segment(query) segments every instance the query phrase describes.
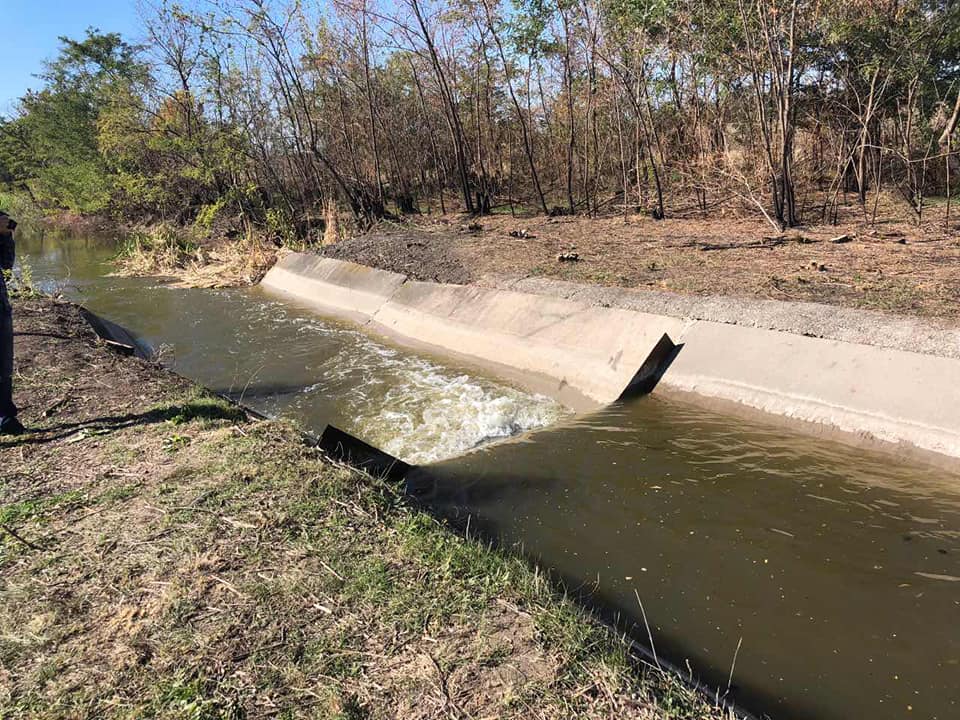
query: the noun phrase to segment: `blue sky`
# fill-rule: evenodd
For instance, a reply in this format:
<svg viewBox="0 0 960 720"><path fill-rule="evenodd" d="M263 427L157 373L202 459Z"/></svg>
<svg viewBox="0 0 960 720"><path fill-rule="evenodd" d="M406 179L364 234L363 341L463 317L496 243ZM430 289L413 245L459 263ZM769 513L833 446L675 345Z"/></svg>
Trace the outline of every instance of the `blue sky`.
<svg viewBox="0 0 960 720"><path fill-rule="evenodd" d="M95 27L104 32L119 32L127 39L139 39L137 0L0 0L0 27L4 28L0 42L0 115L9 115L15 100L29 88L38 89L39 81L32 76L40 71L43 61L55 56L59 47L58 37L63 35L74 38L82 37L87 27Z"/></svg>

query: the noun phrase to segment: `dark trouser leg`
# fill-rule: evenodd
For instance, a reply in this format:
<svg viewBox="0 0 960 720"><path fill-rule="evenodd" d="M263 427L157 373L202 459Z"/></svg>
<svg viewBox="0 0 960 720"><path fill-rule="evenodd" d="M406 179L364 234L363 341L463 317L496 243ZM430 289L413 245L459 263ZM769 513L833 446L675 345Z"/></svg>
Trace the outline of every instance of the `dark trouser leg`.
<svg viewBox="0 0 960 720"><path fill-rule="evenodd" d="M2 307L2 298L0 298L0 418L15 417L17 413L17 409L13 402L12 393L13 358L13 332L12 313L6 308Z"/></svg>

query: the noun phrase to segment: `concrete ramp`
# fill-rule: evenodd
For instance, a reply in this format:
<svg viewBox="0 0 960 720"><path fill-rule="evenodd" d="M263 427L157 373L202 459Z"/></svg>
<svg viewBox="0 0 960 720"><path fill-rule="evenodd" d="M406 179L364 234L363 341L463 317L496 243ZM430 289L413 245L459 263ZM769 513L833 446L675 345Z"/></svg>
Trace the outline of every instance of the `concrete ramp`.
<svg viewBox="0 0 960 720"><path fill-rule="evenodd" d="M498 289L409 281L402 275L311 255L293 254L284 258L264 279L264 287L291 295L330 313L348 316L403 342L470 359L533 390L548 394L577 409L587 409L644 393L659 386L805 423L814 431L835 430L864 439L904 444L960 459L960 359L854 342L809 337L789 332L655 314L553 296Z"/></svg>
<svg viewBox="0 0 960 720"><path fill-rule="evenodd" d="M450 354L459 355L503 373L531 389L548 394L580 410L617 401L663 337L680 335L687 323L678 319L522 293L465 286L408 281L403 275L318 256L293 253L283 258L265 276L261 287L303 300L326 312L371 324L372 328L403 341Z"/></svg>
<svg viewBox="0 0 960 720"><path fill-rule="evenodd" d="M887 442L908 443L922 449L960 458L960 360L860 344L814 338L782 332L702 321L694 323L683 336L684 348L662 380L664 385L703 396L731 401L765 412Z"/></svg>
<svg viewBox="0 0 960 720"><path fill-rule="evenodd" d="M357 320L368 320L377 310L406 280L406 276L351 263L304 253L291 253L282 258L266 275L261 282L261 286L270 290L287 294L316 305L330 312Z"/></svg>
<svg viewBox="0 0 960 720"><path fill-rule="evenodd" d="M549 380L553 387L543 389L555 396L562 396L565 390L573 389L599 404L607 404L619 398L665 333L674 336L681 334L686 323L676 319L616 309L596 307L565 300L476 287L407 282L374 314L373 321L393 333L495 364L506 364L517 371Z"/></svg>

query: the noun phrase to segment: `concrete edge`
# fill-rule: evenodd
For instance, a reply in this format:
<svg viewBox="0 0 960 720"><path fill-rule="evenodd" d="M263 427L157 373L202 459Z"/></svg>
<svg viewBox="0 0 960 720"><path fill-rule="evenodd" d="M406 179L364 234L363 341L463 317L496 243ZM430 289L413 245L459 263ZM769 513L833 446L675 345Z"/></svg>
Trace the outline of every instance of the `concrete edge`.
<svg viewBox="0 0 960 720"><path fill-rule="evenodd" d="M406 276L356 264L304 253L290 253L277 262L265 275L260 284L265 289L277 291L315 303L344 317L354 320L369 319L407 280Z"/></svg>
<svg viewBox="0 0 960 720"><path fill-rule="evenodd" d="M878 445L898 451L906 447L960 459L960 359L860 343L825 339L776 330L654 314L618 307L606 307L579 300L486 287L413 282L400 275L327 258L293 255L266 274L263 287L306 301L322 311L356 320L402 344L450 355L482 366L524 387L553 397L579 411L616 401L664 334L683 348L660 382L663 389L722 402L726 410L756 412L805 424L819 435L828 427L841 437L870 438Z"/></svg>
<svg viewBox="0 0 960 720"><path fill-rule="evenodd" d="M960 457L922 448L904 440L882 439L862 429L846 430L830 424L773 412L745 404L737 400L707 395L696 391L686 390L675 384L662 383L657 390L656 398L682 403L708 411L754 423L783 428L788 431L854 448L859 448L872 453L879 453L892 456L899 461L920 464L954 473L960 472Z"/></svg>
<svg viewBox="0 0 960 720"><path fill-rule="evenodd" d="M484 276L478 282L480 286L502 289L675 317L764 329L938 356L960 358L960 325L941 319L893 315L877 310L836 306L813 302L720 296L685 295L652 288L642 289L591 285L544 277L514 277Z"/></svg>

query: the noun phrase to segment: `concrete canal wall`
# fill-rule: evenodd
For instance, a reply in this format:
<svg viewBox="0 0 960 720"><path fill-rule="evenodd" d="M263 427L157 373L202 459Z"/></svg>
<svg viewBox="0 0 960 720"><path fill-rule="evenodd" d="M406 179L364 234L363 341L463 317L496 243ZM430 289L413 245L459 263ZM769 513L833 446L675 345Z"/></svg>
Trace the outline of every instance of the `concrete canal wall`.
<svg viewBox="0 0 960 720"><path fill-rule="evenodd" d="M323 306L340 316L362 321L368 320L407 280L406 276L356 264L328 259L312 254L292 253L286 256L271 269L260 283L262 287L283 292Z"/></svg>
<svg viewBox="0 0 960 720"><path fill-rule="evenodd" d="M862 343L811 337L776 330L644 312L580 300L504 289L416 282L398 274L311 255L292 254L285 257L263 278L263 287L317 306L320 310L363 322L373 329L402 340L484 363L540 392L547 393L581 410L616 400L664 333L682 348L658 386L737 405L865 438L903 444L960 459L960 359Z"/></svg>

